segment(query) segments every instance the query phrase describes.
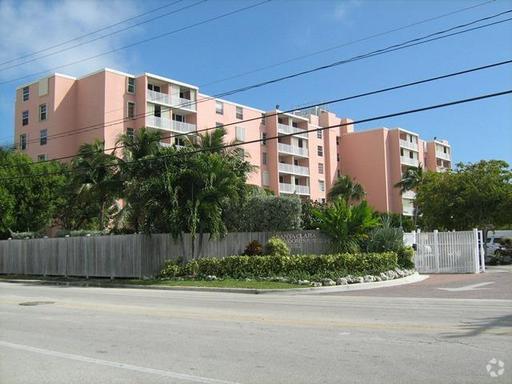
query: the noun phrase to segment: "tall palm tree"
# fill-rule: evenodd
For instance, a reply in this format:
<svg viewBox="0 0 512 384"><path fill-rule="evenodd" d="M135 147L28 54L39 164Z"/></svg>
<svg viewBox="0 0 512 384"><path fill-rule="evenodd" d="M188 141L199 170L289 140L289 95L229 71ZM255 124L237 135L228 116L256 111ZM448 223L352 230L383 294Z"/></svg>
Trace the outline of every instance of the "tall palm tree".
<svg viewBox="0 0 512 384"><path fill-rule="evenodd" d="M78 198L87 203L93 205L97 205L99 225L102 230L107 226L108 211L112 209L116 206L116 200L120 194L120 189L118 160L113 153L106 153L104 142L97 140L92 143L83 144L79 149L77 155L72 162L73 177L78 188L77 192Z"/></svg>
<svg viewBox="0 0 512 384"><path fill-rule="evenodd" d="M400 191L402 194L408 191L416 191L423 181L425 176L422 164L421 163L416 167L410 167L406 170L402 176L401 180L397 183L395 185L396 188L400 188ZM413 199L413 215L414 227L416 227L417 219L419 214L416 199Z"/></svg>
<svg viewBox="0 0 512 384"><path fill-rule="evenodd" d="M349 177L345 175L339 177L335 182L330 190L327 195L327 199L330 201L334 201L339 197L343 198L347 204L354 202L361 201L366 194L363 187L358 183L354 181Z"/></svg>

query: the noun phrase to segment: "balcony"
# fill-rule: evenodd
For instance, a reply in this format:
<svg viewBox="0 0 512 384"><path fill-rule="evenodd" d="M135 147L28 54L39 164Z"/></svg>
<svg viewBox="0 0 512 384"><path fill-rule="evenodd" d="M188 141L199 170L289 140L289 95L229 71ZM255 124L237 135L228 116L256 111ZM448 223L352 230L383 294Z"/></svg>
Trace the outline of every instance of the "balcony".
<svg viewBox="0 0 512 384"><path fill-rule="evenodd" d="M305 157L308 157L309 153L307 148L303 148L282 143L279 143L278 148L279 152L280 152L293 155Z"/></svg>
<svg viewBox="0 0 512 384"><path fill-rule="evenodd" d="M436 157L440 159L450 161L451 159L451 157L449 153L445 153L442 151L437 151L436 149Z"/></svg>
<svg viewBox="0 0 512 384"><path fill-rule="evenodd" d="M404 156L401 156L401 163L406 165L414 167L418 167L419 166L419 162L418 159L408 157Z"/></svg>
<svg viewBox="0 0 512 384"><path fill-rule="evenodd" d="M310 191L309 186L301 185L297 185L286 183L279 183L279 192L282 193L289 194L293 194L295 193L299 195L309 195Z"/></svg>
<svg viewBox="0 0 512 384"><path fill-rule="evenodd" d="M284 163L279 163L279 172L298 175L305 176L309 176L309 168L307 167Z"/></svg>
<svg viewBox="0 0 512 384"><path fill-rule="evenodd" d="M415 199L416 195L414 191L407 191L402 193L402 198L405 199Z"/></svg>
<svg viewBox="0 0 512 384"><path fill-rule="evenodd" d="M189 110L196 111L196 101L182 98L176 96L150 90L147 90L147 100L154 103L163 104L169 106L175 107L176 108Z"/></svg>
<svg viewBox="0 0 512 384"><path fill-rule="evenodd" d="M413 216L414 212L414 207L411 205L405 205L403 204L402 214L405 216Z"/></svg>
<svg viewBox="0 0 512 384"><path fill-rule="evenodd" d="M299 138L308 139L308 133L306 132L302 129L287 125L281 124L278 123L278 133L287 134L295 134L294 136Z"/></svg>
<svg viewBox="0 0 512 384"><path fill-rule="evenodd" d="M436 169L437 172L446 172L451 168L449 168L442 166L437 166Z"/></svg>
<svg viewBox="0 0 512 384"><path fill-rule="evenodd" d="M196 125L177 121L165 118L154 116L146 116L146 125L149 127L178 132L183 133L188 133L196 131Z"/></svg>
<svg viewBox="0 0 512 384"><path fill-rule="evenodd" d="M418 151L418 143L416 142L412 142L405 140L400 139L399 141L400 143L400 147L411 150L416 151Z"/></svg>

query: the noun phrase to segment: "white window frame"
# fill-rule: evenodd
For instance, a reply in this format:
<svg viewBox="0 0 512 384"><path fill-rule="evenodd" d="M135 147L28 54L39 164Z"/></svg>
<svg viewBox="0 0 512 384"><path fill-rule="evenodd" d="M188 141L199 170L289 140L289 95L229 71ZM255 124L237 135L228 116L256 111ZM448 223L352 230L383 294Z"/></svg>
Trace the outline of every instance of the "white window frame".
<svg viewBox="0 0 512 384"><path fill-rule="evenodd" d="M129 127L128 129L127 127L126 133L127 137L131 137L133 139L135 131L134 132L134 128Z"/></svg>
<svg viewBox="0 0 512 384"><path fill-rule="evenodd" d="M319 185L319 188L320 192L325 192L325 182L324 180L320 180L318 181Z"/></svg>
<svg viewBox="0 0 512 384"><path fill-rule="evenodd" d="M48 116L47 104L45 103L39 105L39 120L42 121L46 121ZM44 117L43 119L43 115L44 113ZM44 107L44 112L43 110Z"/></svg>
<svg viewBox="0 0 512 384"><path fill-rule="evenodd" d="M29 124L29 111L27 110L22 112L22 126L25 126ZM26 122L25 124L25 120L26 118Z"/></svg>
<svg viewBox="0 0 512 384"><path fill-rule="evenodd" d="M47 161L48 159L47 154L40 154L37 156L37 160L38 162L43 161Z"/></svg>
<svg viewBox="0 0 512 384"><path fill-rule="evenodd" d="M267 134L268 133L264 132L262 134L262 145L266 145L267 143Z"/></svg>
<svg viewBox="0 0 512 384"><path fill-rule="evenodd" d="M216 106L215 104L216 114L223 115L224 113L224 103L218 100L216 100Z"/></svg>
<svg viewBox="0 0 512 384"><path fill-rule="evenodd" d="M235 129L235 140L240 141L245 141L245 127L240 126L236 126Z"/></svg>
<svg viewBox="0 0 512 384"><path fill-rule="evenodd" d="M322 139L323 138L323 134L322 130L318 129L317 132L317 137L318 139Z"/></svg>
<svg viewBox="0 0 512 384"><path fill-rule="evenodd" d="M324 164L322 163L318 163L318 173L323 175L324 173Z"/></svg>
<svg viewBox="0 0 512 384"><path fill-rule="evenodd" d="M323 146L317 146L317 154L319 157L323 157Z"/></svg>
<svg viewBox="0 0 512 384"><path fill-rule="evenodd" d="M236 119L242 120L243 118L243 107L237 106L236 107Z"/></svg>
<svg viewBox="0 0 512 384"><path fill-rule="evenodd" d="M268 152L263 152L262 155L262 165L267 165L268 158L267 153Z"/></svg>
<svg viewBox="0 0 512 384"><path fill-rule="evenodd" d="M136 114L136 103L131 101L128 101L127 104L127 118L134 119ZM130 114L130 105L133 105L133 114L131 117Z"/></svg>
<svg viewBox="0 0 512 384"><path fill-rule="evenodd" d="M127 77L127 93L134 94L135 94L136 89L136 85L135 78L133 77ZM133 81L133 84L130 84L130 81ZM133 88L132 89L132 90L129 89Z"/></svg>
<svg viewBox="0 0 512 384"><path fill-rule="evenodd" d="M22 93L22 101L24 102L29 100L30 96L30 87L28 86L24 87L23 86Z"/></svg>
<svg viewBox="0 0 512 384"><path fill-rule="evenodd" d="M43 129L41 130L40 131L40 145L46 145L48 140L48 134L47 129Z"/></svg>
<svg viewBox="0 0 512 384"><path fill-rule="evenodd" d="M21 134L20 135L20 150L25 150L29 147L28 146L27 134L25 133Z"/></svg>

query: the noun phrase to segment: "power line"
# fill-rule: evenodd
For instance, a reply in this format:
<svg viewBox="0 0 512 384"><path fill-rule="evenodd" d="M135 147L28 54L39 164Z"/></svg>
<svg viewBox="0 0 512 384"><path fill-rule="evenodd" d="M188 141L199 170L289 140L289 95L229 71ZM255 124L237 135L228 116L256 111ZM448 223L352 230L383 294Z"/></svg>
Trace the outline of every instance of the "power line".
<svg viewBox="0 0 512 384"><path fill-rule="evenodd" d="M290 137L301 134L327 130L327 129L340 128L344 126L366 123L389 118L401 116L437 109L444 108L452 106L481 100L512 94L512 89L478 96L428 106L371 117L345 123L336 124L324 127L317 127L299 132L280 135L263 138L237 143L223 145L216 148L217 150L242 146L265 141L274 140L285 137ZM209 151L211 149L199 149L192 151L180 151L173 153L135 160L125 162L125 164L138 163L146 161L152 161L160 159ZM62 172L53 172L35 175L29 175L1 178L0 181L11 180L30 177L40 177L52 175L62 174ZM111 165L116 167L119 165Z"/></svg>
<svg viewBox="0 0 512 384"><path fill-rule="evenodd" d="M177 0L177 1L170 3L164 5L150 10L145 12L106 26L96 30L76 37L56 44L52 46L47 47L40 50L11 59L4 62L0 63L0 66L19 60L36 55L45 51L60 47L69 43L80 40L85 37L90 36L103 31L122 24L135 19L174 5L184 0Z"/></svg>
<svg viewBox="0 0 512 384"><path fill-rule="evenodd" d="M63 48L57 51L48 53L45 55L41 56L19 63L4 68L0 68L0 71L4 71L8 69L13 68L36 61L57 54L73 49L77 47L85 45L105 38L110 37L141 25L146 24L167 16L178 13L180 12L199 5L209 0L201 0L196 2L175 10L157 16L151 19L145 20L135 24L129 26L95 38L90 40L73 45L69 47ZM184 0L179 0L172 4L174 4Z"/></svg>
<svg viewBox="0 0 512 384"><path fill-rule="evenodd" d="M109 50L93 56L51 68L49 71L52 71L87 61L109 54L135 46L180 32L214 21L260 6L273 0L265 0L260 2L231 11L217 16L202 20L202 21L192 24L145 39L123 46ZM33 73L18 78L0 82L1 85L21 80L30 77L43 74L48 74L48 70Z"/></svg>
<svg viewBox="0 0 512 384"><path fill-rule="evenodd" d="M332 46L315 51L261 67L255 69L230 76L203 84L200 84L199 87L204 87L223 82L255 73L268 69L274 68L295 61L307 58L348 46L369 40L419 25L432 21L463 12L495 2L497 0L490 0L470 6L458 9L454 11L443 14L399 27L384 31L361 38Z"/></svg>
<svg viewBox="0 0 512 384"><path fill-rule="evenodd" d="M505 65L512 64L512 59L494 63L437 76L396 85L380 89L343 97L303 106L302 109L307 109L341 102L351 100L387 92L419 85L454 77L468 74ZM296 107L285 111L267 114L263 117L258 117L236 121L231 123L224 124L223 127L242 124L253 121L261 120L267 117L278 116L296 111ZM219 128L214 126L197 130L190 133L173 133L167 136L161 136L158 141L167 139L171 139L205 132ZM48 160L41 161L33 164L38 164L48 162L64 160L73 158L77 155L64 156ZM126 145L117 145L114 147L106 148L102 151L113 151L126 147Z"/></svg>
<svg viewBox="0 0 512 384"><path fill-rule="evenodd" d="M466 29L446 35L440 35L443 33L468 26L476 23L503 15L503 14L512 12L512 10L508 10L497 14L476 20L440 31L435 32L427 35L396 44L347 59L341 60L325 65L273 79L227 91L218 94L194 101L183 103L173 107L164 107L161 111L168 111L174 108L187 107L220 97L226 96L286 80L341 65L395 51L426 43L469 32L501 23L512 20L511 18ZM149 112L136 115L132 118L125 118L119 119L106 123L99 123L71 130L64 133L49 135L48 138L59 138L123 123L135 119L143 117L150 116L153 112ZM37 143L37 140L32 141ZM422 39L430 38L427 40Z"/></svg>

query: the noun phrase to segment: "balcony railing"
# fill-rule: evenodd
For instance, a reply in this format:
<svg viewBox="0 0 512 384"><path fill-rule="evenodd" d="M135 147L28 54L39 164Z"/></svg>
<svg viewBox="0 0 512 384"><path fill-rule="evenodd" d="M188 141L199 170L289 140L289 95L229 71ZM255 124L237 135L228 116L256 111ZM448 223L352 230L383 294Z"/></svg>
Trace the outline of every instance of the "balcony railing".
<svg viewBox="0 0 512 384"><path fill-rule="evenodd" d="M280 153L281 152L290 154L304 157L308 157L308 150L307 148L303 148L282 143L279 143L278 148Z"/></svg>
<svg viewBox="0 0 512 384"><path fill-rule="evenodd" d="M436 169L437 172L446 172L450 169L449 168L442 166L437 166Z"/></svg>
<svg viewBox="0 0 512 384"><path fill-rule="evenodd" d="M449 153L445 153L442 151L436 151L436 156L437 158L449 161L451 160L451 158Z"/></svg>
<svg viewBox="0 0 512 384"><path fill-rule="evenodd" d="M196 132L196 125L188 123L176 121L169 119L161 117L155 116L147 116L146 119L146 125L150 127L183 133Z"/></svg>
<svg viewBox="0 0 512 384"><path fill-rule="evenodd" d="M402 198L407 199L415 199L416 195L414 191L407 191L402 193Z"/></svg>
<svg viewBox="0 0 512 384"><path fill-rule="evenodd" d="M154 91L150 90L147 90L147 97L148 101L175 107L178 108L191 110L196 111L196 102L193 100L186 99L164 93Z"/></svg>
<svg viewBox="0 0 512 384"><path fill-rule="evenodd" d="M418 167L419 163L418 159L416 159L404 156L401 156L401 163L409 166Z"/></svg>
<svg viewBox="0 0 512 384"><path fill-rule="evenodd" d="M280 172L299 175L305 176L309 176L309 168L307 167L284 163L279 163L279 172Z"/></svg>
<svg viewBox="0 0 512 384"><path fill-rule="evenodd" d="M411 150L418 151L418 143L416 142L411 142L406 140L400 139L400 145L403 149L404 148Z"/></svg>
<svg viewBox="0 0 512 384"><path fill-rule="evenodd" d="M278 123L278 132L280 133L287 134L291 134L296 133L298 134L294 135L296 137L306 139L308 138L308 134L302 129L297 128L292 126L281 124Z"/></svg>
<svg viewBox="0 0 512 384"><path fill-rule="evenodd" d="M297 185L286 183L279 183L279 191L280 193L293 194L295 193L301 195L309 195L310 191L309 186L301 185Z"/></svg>

